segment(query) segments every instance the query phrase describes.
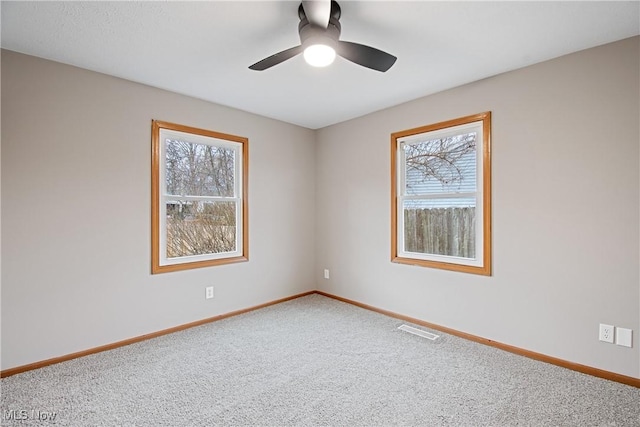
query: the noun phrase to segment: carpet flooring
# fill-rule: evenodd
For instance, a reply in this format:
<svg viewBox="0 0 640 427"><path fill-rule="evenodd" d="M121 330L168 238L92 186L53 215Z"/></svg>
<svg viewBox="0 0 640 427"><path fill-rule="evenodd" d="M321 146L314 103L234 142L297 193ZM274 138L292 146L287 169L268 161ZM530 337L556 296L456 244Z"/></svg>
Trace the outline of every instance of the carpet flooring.
<svg viewBox="0 0 640 427"><path fill-rule="evenodd" d="M392 426L640 426L640 389L635 388L529 359L435 331L441 338L433 341L396 329L405 322L318 295L311 295L169 335L1 379L2 425L117 426Z"/></svg>

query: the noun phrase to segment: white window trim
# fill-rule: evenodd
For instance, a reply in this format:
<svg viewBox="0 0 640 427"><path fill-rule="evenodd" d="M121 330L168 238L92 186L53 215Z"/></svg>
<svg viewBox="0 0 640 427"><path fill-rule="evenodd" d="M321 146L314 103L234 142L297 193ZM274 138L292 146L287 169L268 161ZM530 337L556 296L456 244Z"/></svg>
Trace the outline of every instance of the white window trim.
<svg viewBox="0 0 640 427"><path fill-rule="evenodd" d="M483 261L483 232L482 228L483 220L483 194L482 187L483 165L483 124L481 120L476 122L450 127L436 131L425 132L397 139L397 196L397 212L398 224L397 231L398 255L404 257L439 262L480 267ZM466 258L444 255L409 252L404 250L404 200L425 200L443 198L464 198L474 198L476 207L475 248L476 258ZM402 146L409 144L414 144L426 140L440 139L476 131L476 192L435 193L418 195L406 195L406 153Z"/></svg>
<svg viewBox="0 0 640 427"><path fill-rule="evenodd" d="M160 129L160 184L160 266L180 264L239 256L243 253L242 242L242 194L242 162L243 150L242 144L208 136L200 135L168 129ZM236 206L236 251L196 255L168 258L166 254L167 233L166 220L166 202L171 200L182 201L192 200L197 201L219 201L234 202ZM166 144L167 139L181 140L196 144L227 148L234 151L235 155L234 176L234 193L236 197L191 196L169 195L166 190Z"/></svg>

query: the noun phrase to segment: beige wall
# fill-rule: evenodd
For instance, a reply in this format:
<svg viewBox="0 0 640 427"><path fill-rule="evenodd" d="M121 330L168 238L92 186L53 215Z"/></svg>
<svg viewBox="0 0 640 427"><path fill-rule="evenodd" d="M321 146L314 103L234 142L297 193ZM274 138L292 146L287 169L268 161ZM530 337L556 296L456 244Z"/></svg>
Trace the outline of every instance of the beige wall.
<svg viewBox="0 0 640 427"><path fill-rule="evenodd" d="M639 181L639 41L637 37L493 77L320 130L316 147L317 230L316 281L320 290L472 334L574 362L640 378ZM494 275L486 277L390 263L390 133L485 111L493 111L493 223ZM634 329L632 349L597 341L599 322ZM330 268L331 280L322 279L322 268Z"/></svg>
<svg viewBox="0 0 640 427"><path fill-rule="evenodd" d="M314 131L96 73L3 50L2 63L2 370L118 341L314 289ZM150 201L151 119L159 119L249 137L250 262L158 275L150 275ZM205 300L205 286L215 286L215 299Z"/></svg>

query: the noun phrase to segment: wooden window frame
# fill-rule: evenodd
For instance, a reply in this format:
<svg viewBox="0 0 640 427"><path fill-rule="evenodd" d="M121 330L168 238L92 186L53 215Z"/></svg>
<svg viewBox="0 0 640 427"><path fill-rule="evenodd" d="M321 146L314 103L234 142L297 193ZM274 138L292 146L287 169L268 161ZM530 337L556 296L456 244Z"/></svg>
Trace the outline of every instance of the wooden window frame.
<svg viewBox="0 0 640 427"><path fill-rule="evenodd" d="M172 123L152 119L152 138L151 213L152 230L151 234L152 252L152 274L169 272L227 264L248 261L249 237L248 214L248 138ZM175 131L240 144L241 158L239 162L242 171L235 176L241 180L239 187L242 194L235 196L240 199L239 204L241 220L237 226L241 227L240 234L237 244L241 247L232 255L227 257L212 253L212 259L202 259L195 261L187 261L183 259L177 262L171 263L163 262L164 257L161 256L161 244L165 240L161 238L162 229L161 212L163 186L160 180L163 163L160 135L162 130Z"/></svg>
<svg viewBox="0 0 640 427"><path fill-rule="evenodd" d="M485 112L398 132L391 133L391 262L490 276L492 272L491 180L491 112ZM482 162L482 171L481 182L477 183L476 193L481 194L482 202L482 233L482 242L478 243L482 250L482 254L474 265L466 263L459 258L452 262L425 259L403 255L399 249L399 242L398 233L405 230L399 230L400 226L398 215L398 205L401 201L400 192L404 190L399 188L400 182L398 174L403 169L398 165L399 157L398 152L401 139L421 134L469 124L480 121L482 125L482 134L481 155L477 162ZM444 255L437 258L446 258ZM453 261L454 257L450 257Z"/></svg>

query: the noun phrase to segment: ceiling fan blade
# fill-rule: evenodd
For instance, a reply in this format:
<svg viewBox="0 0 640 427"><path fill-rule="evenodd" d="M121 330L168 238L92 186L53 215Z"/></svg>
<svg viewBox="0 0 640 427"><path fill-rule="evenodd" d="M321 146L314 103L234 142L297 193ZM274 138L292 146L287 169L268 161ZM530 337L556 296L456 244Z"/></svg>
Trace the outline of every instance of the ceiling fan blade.
<svg viewBox="0 0 640 427"><path fill-rule="evenodd" d="M262 71L281 63L297 55L303 51L302 46L296 46L277 53L257 62L249 67L250 69L258 71Z"/></svg>
<svg viewBox="0 0 640 427"><path fill-rule="evenodd" d="M331 0L311 0L307 1L302 1L302 5L306 16L308 21L312 24L316 26L321 27L326 29L328 27L331 11Z"/></svg>
<svg viewBox="0 0 640 427"><path fill-rule="evenodd" d="M339 55L350 61L362 66L385 73L396 61L396 57L383 51L376 49L372 47L356 43L344 41L339 41L336 50Z"/></svg>

